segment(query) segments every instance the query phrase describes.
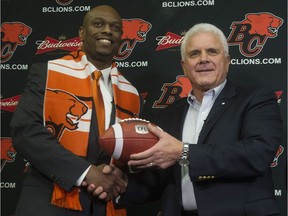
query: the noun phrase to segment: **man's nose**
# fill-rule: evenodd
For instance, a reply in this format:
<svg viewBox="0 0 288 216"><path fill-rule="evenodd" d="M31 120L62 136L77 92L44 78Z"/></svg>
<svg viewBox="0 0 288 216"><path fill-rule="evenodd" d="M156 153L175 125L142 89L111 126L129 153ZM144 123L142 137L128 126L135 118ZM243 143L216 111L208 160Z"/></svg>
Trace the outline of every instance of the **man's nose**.
<svg viewBox="0 0 288 216"><path fill-rule="evenodd" d="M103 32L111 33L111 28L109 24L105 24L103 27Z"/></svg>
<svg viewBox="0 0 288 216"><path fill-rule="evenodd" d="M204 51L202 51L200 57L200 62L204 62L203 63L210 61L209 60L208 54Z"/></svg>

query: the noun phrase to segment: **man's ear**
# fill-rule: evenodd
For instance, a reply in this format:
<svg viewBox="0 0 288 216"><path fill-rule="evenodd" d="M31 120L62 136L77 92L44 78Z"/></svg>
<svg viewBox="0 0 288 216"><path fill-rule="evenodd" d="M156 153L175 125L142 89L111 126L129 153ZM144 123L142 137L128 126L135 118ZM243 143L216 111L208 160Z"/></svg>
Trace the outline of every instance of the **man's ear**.
<svg viewBox="0 0 288 216"><path fill-rule="evenodd" d="M85 28L84 27L80 27L78 31L78 36L79 34L80 41L84 41L83 40L85 33Z"/></svg>
<svg viewBox="0 0 288 216"><path fill-rule="evenodd" d="M228 74L229 68L229 67L231 59L230 55L226 57L227 64L226 65L226 71Z"/></svg>
<svg viewBox="0 0 288 216"><path fill-rule="evenodd" d="M229 54L226 58L228 64L230 64L231 58L231 56Z"/></svg>
<svg viewBox="0 0 288 216"><path fill-rule="evenodd" d="M179 61L181 62L181 66L183 70L184 74L185 75L186 75L186 71L185 64L184 60Z"/></svg>

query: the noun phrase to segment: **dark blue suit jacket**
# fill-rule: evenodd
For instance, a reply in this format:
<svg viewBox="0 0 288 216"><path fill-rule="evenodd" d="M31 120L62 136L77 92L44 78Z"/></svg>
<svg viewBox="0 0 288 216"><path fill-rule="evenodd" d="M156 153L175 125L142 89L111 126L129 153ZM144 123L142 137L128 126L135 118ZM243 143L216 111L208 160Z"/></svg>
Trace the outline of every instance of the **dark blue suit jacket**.
<svg viewBox="0 0 288 216"><path fill-rule="evenodd" d="M193 183L198 210L200 216L259 216L280 214L275 200L270 165L280 144L282 135L282 122L274 91L263 87L242 88L234 86L228 81L215 102L203 126L196 145L190 145L189 160L190 177ZM175 165L165 170L146 171L139 174L130 175L128 189L121 202L128 202L139 203L161 198L163 216L180 216L181 206L181 180L180 167L177 162ZM156 122L163 130L181 140L183 124L188 108L187 98L183 98L161 111Z"/></svg>
<svg viewBox="0 0 288 216"><path fill-rule="evenodd" d="M83 214L61 208L53 207L50 202L54 182L67 191L69 191L74 187L77 180L84 171L92 164L98 165L101 164L109 164L111 159L100 147L97 143L98 138L98 127L96 121L95 112L92 112L91 125L89 136L89 143L88 147L87 158L83 158L76 155L61 146L58 141L43 125L43 103L46 84L47 70L47 63L38 63L33 65L30 70L30 74L19 104L15 112L11 122L11 131L13 140L13 144L17 152L28 161L31 163L23 183L22 191L19 200L16 212L16 216L56 216L71 215L75 216ZM85 211L90 212L90 207L93 206L93 215L102 216L106 216L106 203L95 198L84 189L80 193L81 203Z"/></svg>

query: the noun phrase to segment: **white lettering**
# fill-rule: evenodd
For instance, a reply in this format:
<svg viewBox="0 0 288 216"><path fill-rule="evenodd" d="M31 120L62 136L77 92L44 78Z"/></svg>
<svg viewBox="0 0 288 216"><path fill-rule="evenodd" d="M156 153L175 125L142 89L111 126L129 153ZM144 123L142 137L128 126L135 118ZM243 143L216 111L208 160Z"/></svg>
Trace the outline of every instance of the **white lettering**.
<svg viewBox="0 0 288 216"><path fill-rule="evenodd" d="M183 39L183 37L179 39L174 39L170 37L172 36L167 35L169 36L158 36L156 39L158 42L159 40L158 45L168 45L166 44L172 45L177 44L175 45L180 45Z"/></svg>
<svg viewBox="0 0 288 216"><path fill-rule="evenodd" d="M76 7L69 6L67 7L63 6L61 7L43 7L42 10L43 13L65 13L84 11L88 11L90 10L90 6L74 6Z"/></svg>
<svg viewBox="0 0 288 216"><path fill-rule="evenodd" d="M139 67L137 68L142 67L148 67L148 61L134 61L132 62L116 62L117 67L120 67L118 68L123 67L127 68L130 67Z"/></svg>
<svg viewBox="0 0 288 216"><path fill-rule="evenodd" d="M254 58L249 59L245 58L246 59L231 59L230 63L232 64L230 65L258 65L263 64L267 65L280 64L282 63L282 59L280 58L269 58L257 59L259 58L253 59Z"/></svg>
<svg viewBox="0 0 288 216"><path fill-rule="evenodd" d="M40 43L38 46L37 49L40 50L48 49L55 48L53 49L65 48L74 47L78 47L80 46L82 42L80 42L76 40L69 42L61 41L61 40L55 43L52 42L48 40L45 40L41 42ZM39 42L40 41L36 42L37 43L39 43Z"/></svg>
<svg viewBox="0 0 288 216"><path fill-rule="evenodd" d="M6 107L17 106L18 105L18 101L14 101L11 99L10 101L6 101L4 102L0 101L0 106Z"/></svg>
<svg viewBox="0 0 288 216"><path fill-rule="evenodd" d="M162 2L162 7L165 8L176 8L185 7L202 6L213 6L214 4L214 0L193 0L191 1L174 1Z"/></svg>
<svg viewBox="0 0 288 216"><path fill-rule="evenodd" d="M281 196L282 195L282 191L280 190L276 190L275 188L274 195L277 196Z"/></svg>
<svg viewBox="0 0 288 216"><path fill-rule="evenodd" d="M14 182L15 183L7 182L1 182L0 184L0 188L16 188L16 183Z"/></svg>

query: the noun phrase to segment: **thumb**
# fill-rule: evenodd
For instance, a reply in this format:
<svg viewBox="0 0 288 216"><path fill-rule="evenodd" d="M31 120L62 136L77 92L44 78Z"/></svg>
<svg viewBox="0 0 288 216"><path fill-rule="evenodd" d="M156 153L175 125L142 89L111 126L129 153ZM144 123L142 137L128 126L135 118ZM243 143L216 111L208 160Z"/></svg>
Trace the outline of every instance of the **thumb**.
<svg viewBox="0 0 288 216"><path fill-rule="evenodd" d="M113 167L109 165L105 165L102 171L104 174L109 174L115 169Z"/></svg>

